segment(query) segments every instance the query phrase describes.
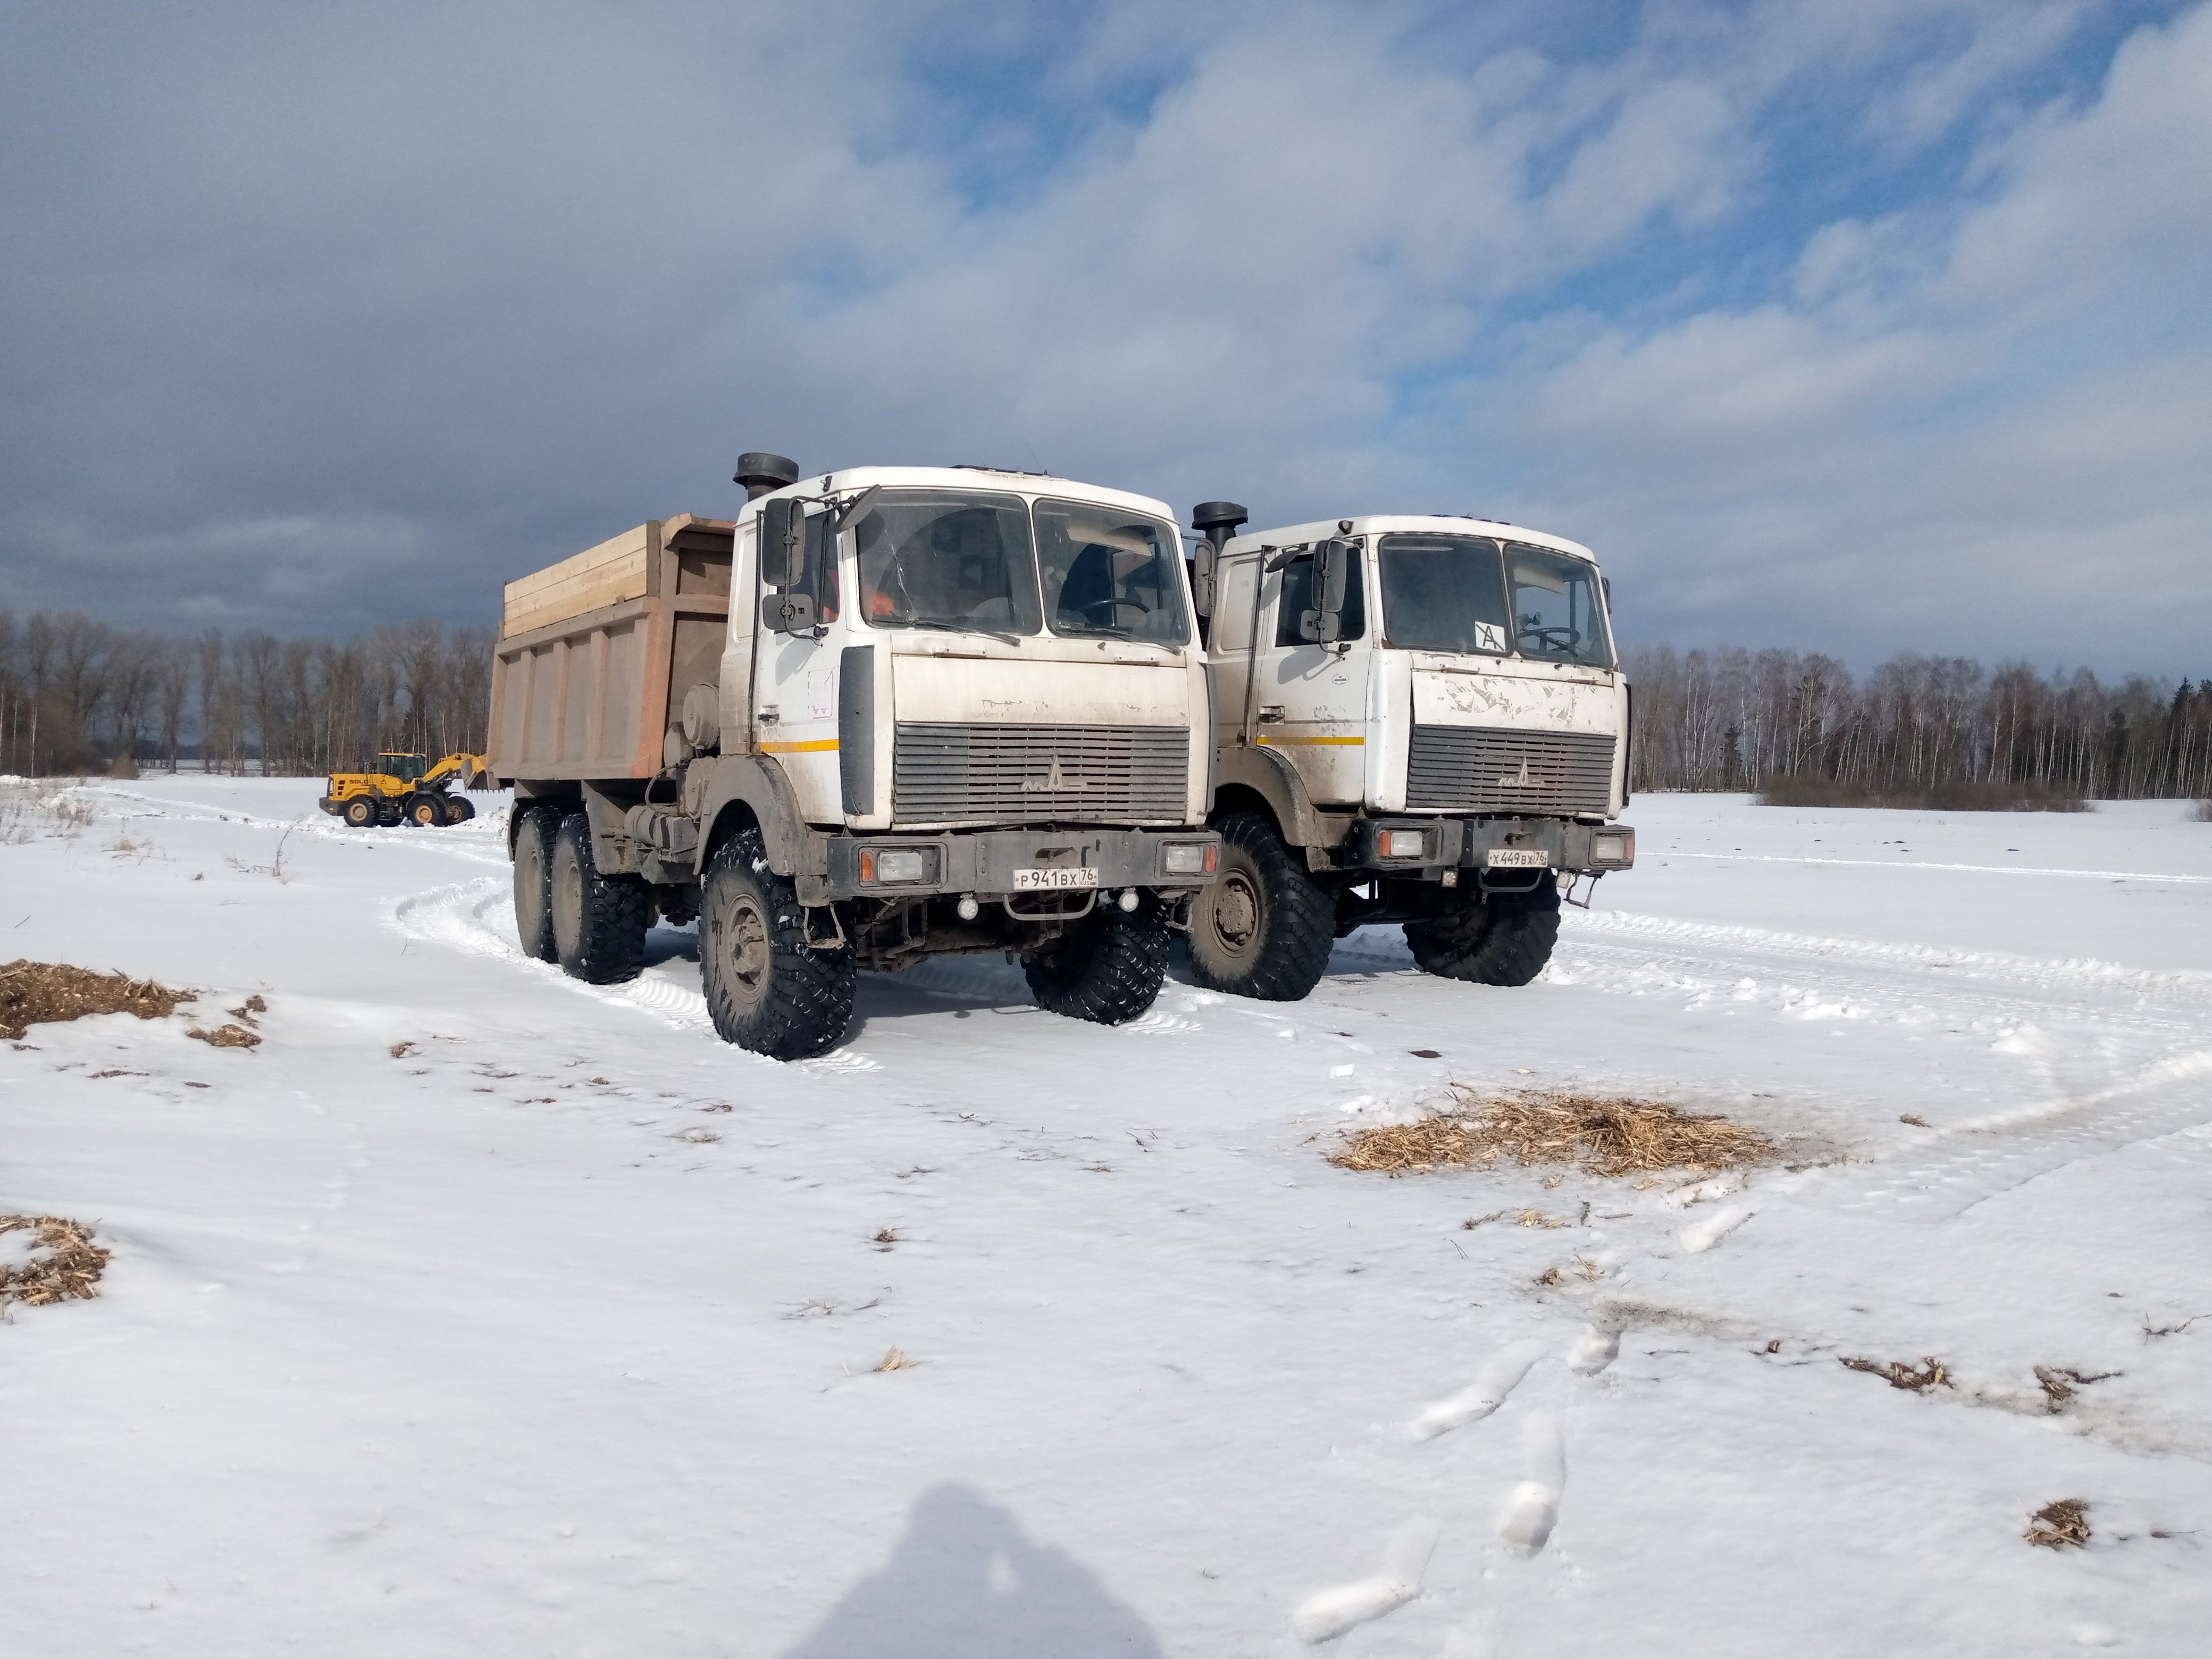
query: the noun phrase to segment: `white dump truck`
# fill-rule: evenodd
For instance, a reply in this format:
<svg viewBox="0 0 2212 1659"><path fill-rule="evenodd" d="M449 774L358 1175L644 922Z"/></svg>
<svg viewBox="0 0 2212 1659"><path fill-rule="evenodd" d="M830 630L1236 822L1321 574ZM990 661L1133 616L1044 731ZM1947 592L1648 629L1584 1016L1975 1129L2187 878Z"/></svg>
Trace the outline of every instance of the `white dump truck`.
<svg viewBox="0 0 2212 1659"><path fill-rule="evenodd" d="M1221 876L1193 905L1188 942L1195 979L1221 992L1288 1001L1308 994L1325 968L1333 940L1367 924L1401 922L1418 965L1431 973L1493 985L1524 985L1543 969L1557 939L1563 884L1632 866L1634 833L1615 821L1626 805L1630 693L1611 643L1607 586L1588 548L1557 537L1492 521L1435 516L1369 515L1237 535L1245 510L1219 501L1194 508L1194 592L1206 642L1218 733L1209 820L1224 838Z"/></svg>
<svg viewBox="0 0 2212 1659"><path fill-rule="evenodd" d="M840 1042L851 1020L857 969L897 969L939 953L1002 951L1018 959L1042 1006L1108 1024L1145 1012L1163 982L1170 935L1217 868L1222 844L1205 823L1212 746L1206 661L1195 641L1181 535L1170 508L1152 499L1040 475L976 468L868 467L799 479L792 461L754 452L736 470L749 501L735 518L653 520L508 586L494 675L489 771L516 789L511 833L516 922L525 949L591 982L635 976L653 918L698 921L702 992L726 1040L777 1059L814 1055Z"/></svg>

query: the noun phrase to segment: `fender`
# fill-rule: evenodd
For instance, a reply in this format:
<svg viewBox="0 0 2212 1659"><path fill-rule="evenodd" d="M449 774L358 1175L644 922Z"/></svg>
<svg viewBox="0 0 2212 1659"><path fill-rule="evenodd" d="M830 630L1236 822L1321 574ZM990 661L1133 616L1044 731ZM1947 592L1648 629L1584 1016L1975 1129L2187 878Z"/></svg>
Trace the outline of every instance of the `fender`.
<svg viewBox="0 0 2212 1659"><path fill-rule="evenodd" d="M708 843L715 821L726 806L735 801L749 807L761 827L770 867L779 875L788 877L799 874L805 828L791 785L780 765L767 757L739 754L692 760L687 770L681 796L682 808L701 825L700 868L702 872L714 848Z"/></svg>
<svg viewBox="0 0 2212 1659"><path fill-rule="evenodd" d="M1319 812L1313 805L1304 785L1290 760L1269 747L1237 745L1220 748L1215 757L1212 785L1215 798L1224 787L1243 786L1261 795L1273 812L1288 843L1311 850L1340 845L1344 840L1352 815Z"/></svg>

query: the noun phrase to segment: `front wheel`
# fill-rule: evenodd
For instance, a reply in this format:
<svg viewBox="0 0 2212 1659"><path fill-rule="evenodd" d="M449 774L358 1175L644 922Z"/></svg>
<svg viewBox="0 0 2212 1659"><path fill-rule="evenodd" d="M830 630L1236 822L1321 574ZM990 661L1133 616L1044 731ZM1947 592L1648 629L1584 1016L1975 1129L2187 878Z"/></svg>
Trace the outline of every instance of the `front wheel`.
<svg viewBox="0 0 2212 1659"><path fill-rule="evenodd" d="M1476 908L1433 921L1405 924L1404 933L1419 967L1429 973L1472 982L1497 986L1522 986L1532 981L1546 965L1557 941L1560 924L1560 894L1555 880L1547 876L1528 892L1491 892Z"/></svg>
<svg viewBox="0 0 2212 1659"><path fill-rule="evenodd" d="M565 972L587 983L604 984L631 981L641 971L650 915L650 889L641 878L632 875L605 875L596 871L587 815L578 810L562 818L553 845L550 869L550 908L556 958Z"/></svg>
<svg viewBox="0 0 2212 1659"><path fill-rule="evenodd" d="M1309 995L1326 969L1334 939L1335 902L1332 893L1311 878L1302 853L1285 845L1271 820L1255 811L1230 813L1217 825L1223 841L1220 871L1216 881L1200 891L1192 906L1189 945L1193 980L1206 989L1263 1000L1296 1001Z"/></svg>
<svg viewBox="0 0 2212 1659"><path fill-rule="evenodd" d="M447 796L443 804L443 822L450 827L471 820L477 815L473 804L464 796Z"/></svg>
<svg viewBox="0 0 2212 1659"><path fill-rule="evenodd" d="M1133 912L1104 902L1051 945L1024 959L1024 973L1037 1005L1052 1012L1099 1024L1115 1026L1137 1018L1151 1008L1164 980L1169 941L1164 915L1156 897L1147 892Z"/></svg>
<svg viewBox="0 0 2212 1659"><path fill-rule="evenodd" d="M445 822L446 815L443 805L438 797L431 794L417 794L406 807L407 817L416 824L422 827L438 827Z"/></svg>
<svg viewBox="0 0 2212 1659"><path fill-rule="evenodd" d="M716 850L701 886L698 927L702 992L718 1035L736 1046L781 1060L805 1059L827 1052L842 1040L851 1023L858 975L851 948L808 946L804 910L790 880L771 870L759 831L747 829Z"/></svg>

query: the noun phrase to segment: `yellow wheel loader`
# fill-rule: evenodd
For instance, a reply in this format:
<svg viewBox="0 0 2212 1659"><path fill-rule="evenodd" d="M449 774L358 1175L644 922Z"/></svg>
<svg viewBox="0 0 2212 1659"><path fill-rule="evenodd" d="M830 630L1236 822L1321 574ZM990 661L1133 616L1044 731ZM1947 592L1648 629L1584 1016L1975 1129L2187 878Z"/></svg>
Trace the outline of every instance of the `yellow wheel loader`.
<svg viewBox="0 0 2212 1659"><path fill-rule="evenodd" d="M465 796L451 793L457 781L465 787L488 784L483 755L452 753L428 765L423 755L388 751L378 755L376 770L331 775L328 793L319 802L322 810L357 828L410 823L427 827L462 823L476 816L473 805Z"/></svg>

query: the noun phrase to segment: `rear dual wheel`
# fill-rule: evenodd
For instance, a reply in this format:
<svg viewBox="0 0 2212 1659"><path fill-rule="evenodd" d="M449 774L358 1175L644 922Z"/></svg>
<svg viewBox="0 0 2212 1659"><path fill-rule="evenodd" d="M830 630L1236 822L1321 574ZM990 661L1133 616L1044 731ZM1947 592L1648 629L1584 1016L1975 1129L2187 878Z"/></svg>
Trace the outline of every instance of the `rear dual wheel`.
<svg viewBox="0 0 2212 1659"><path fill-rule="evenodd" d="M567 813L552 838L549 869L550 922L555 958L570 976L594 984L617 983L635 978L644 966L644 945L652 915L650 887L640 876L602 873L596 869L587 815L581 811Z"/></svg>

